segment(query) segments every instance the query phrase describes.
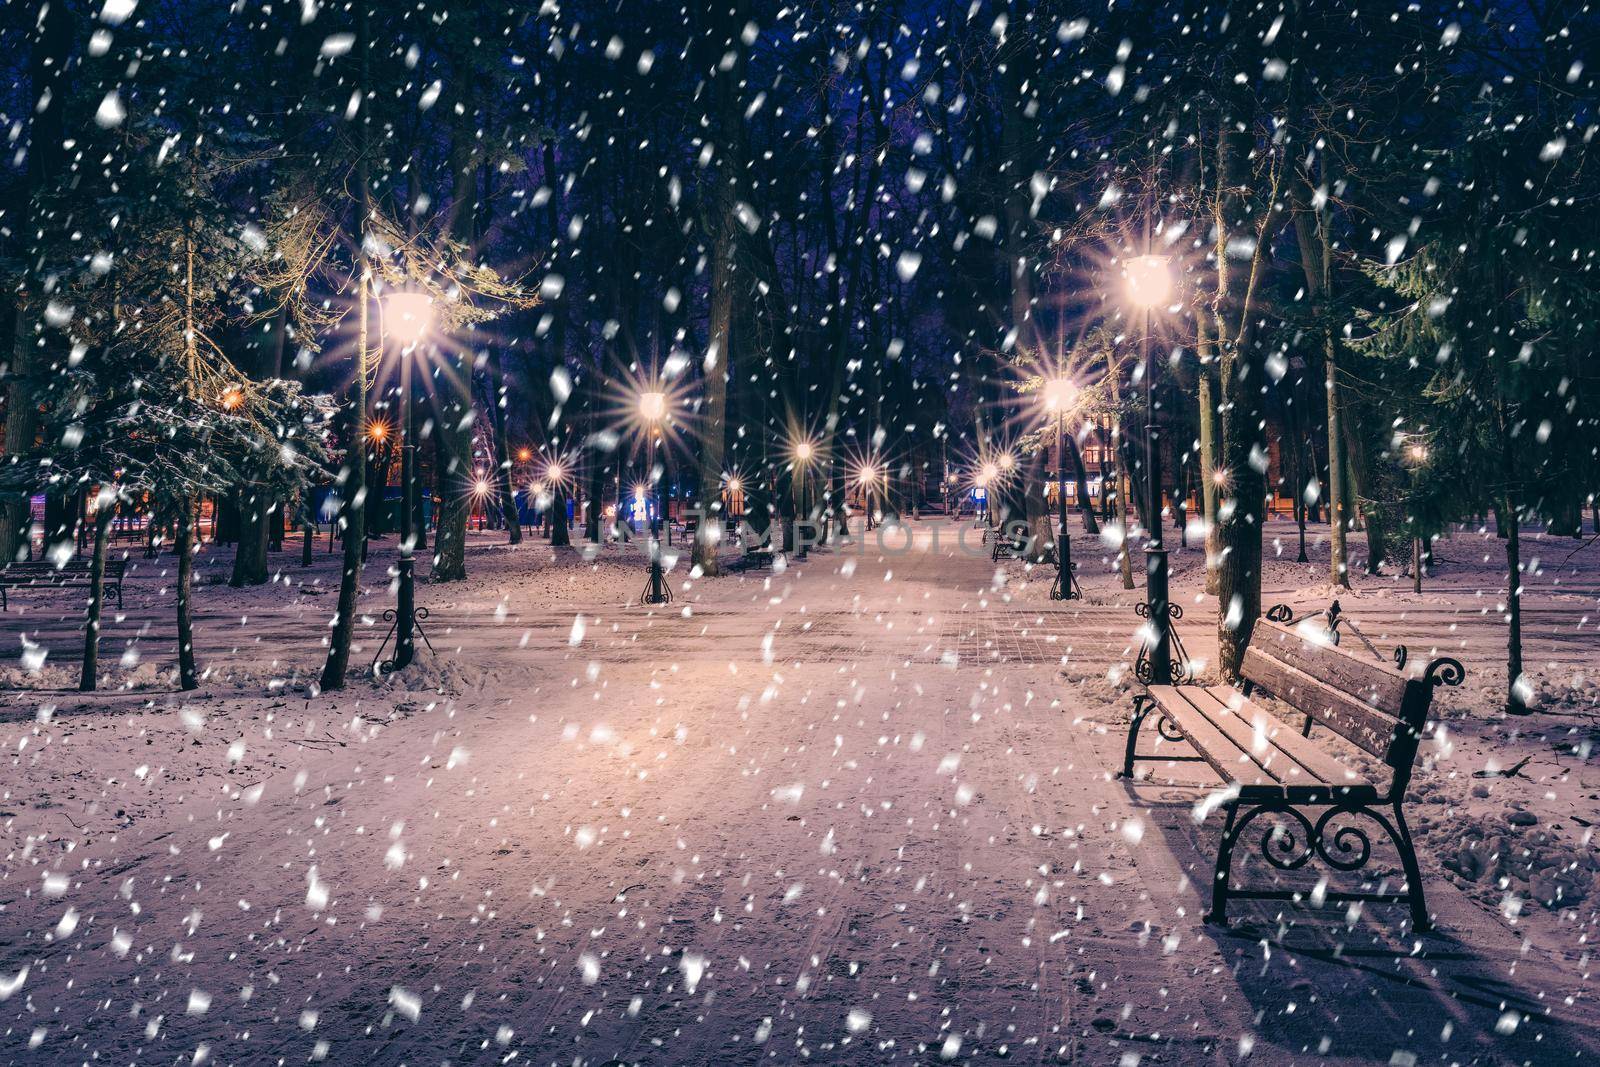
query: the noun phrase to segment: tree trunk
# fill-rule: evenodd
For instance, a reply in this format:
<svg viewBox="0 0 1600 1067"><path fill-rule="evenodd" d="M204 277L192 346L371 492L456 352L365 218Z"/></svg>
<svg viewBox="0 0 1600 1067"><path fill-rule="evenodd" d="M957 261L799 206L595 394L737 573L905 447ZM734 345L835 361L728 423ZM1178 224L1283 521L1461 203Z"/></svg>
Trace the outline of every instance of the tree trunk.
<svg viewBox="0 0 1600 1067"><path fill-rule="evenodd" d="M1216 477L1221 456L1220 430L1221 420L1217 405L1220 386L1218 378L1218 359L1208 311L1203 310L1196 316L1197 346L1200 362L1198 369L1198 396L1202 509L1205 526L1205 593L1214 596L1219 594L1219 569L1221 558L1219 510L1220 488Z"/></svg>
<svg viewBox="0 0 1600 1067"><path fill-rule="evenodd" d="M302 542L301 567L308 567L312 565L316 526L311 487L308 482L303 488L301 494L301 519L303 540Z"/></svg>
<svg viewBox="0 0 1600 1067"><path fill-rule="evenodd" d="M435 430L439 511L435 526L435 540L431 579L436 582L462 581L466 578L464 557L465 539L472 508L472 472L470 464L471 432L460 428L461 421L466 418L458 398L450 397L442 422Z"/></svg>
<svg viewBox="0 0 1600 1067"><path fill-rule="evenodd" d="M180 688L186 692L198 688L198 681L193 643L192 604L192 581L195 544L193 525L194 502L185 495L178 503L176 542L178 569L176 592L178 654Z"/></svg>
<svg viewBox="0 0 1600 1067"><path fill-rule="evenodd" d="M553 484L549 518L550 541L551 547L567 547L571 545L570 529L568 523L568 502L565 484L558 480Z"/></svg>
<svg viewBox="0 0 1600 1067"><path fill-rule="evenodd" d="M514 545L522 543L523 536L511 476L511 453L508 437L506 412L508 396L500 346L490 348L490 365L494 390L494 426L496 445L498 494L509 543Z"/></svg>
<svg viewBox="0 0 1600 1067"><path fill-rule="evenodd" d="M270 517L266 512L272 501L260 485L246 485L243 489L243 498L238 511L238 543L229 584L233 587L265 584L268 580L268 544L270 533Z"/></svg>
<svg viewBox="0 0 1600 1067"><path fill-rule="evenodd" d="M60 2L36 5L36 33L29 53L27 87L18 94L34 104L29 108L25 186L11 193L27 207L11 216L26 215L35 198L66 165L65 114L71 95L65 72L81 68L67 63L78 31L73 7ZM38 431L38 384L47 362L32 328L41 301L29 270L16 290L15 319L7 378L2 463L21 457L33 448ZM32 550L28 534L32 506L27 491L0 492L0 566ZM23 261L31 259L28 248L16 249Z"/></svg>
<svg viewBox="0 0 1600 1067"><path fill-rule="evenodd" d="M85 641L79 687L80 691L89 692L96 690L98 647L103 606L104 576L110 529L116 506L108 500L103 500L96 512L85 631Z"/></svg>
<svg viewBox="0 0 1600 1067"><path fill-rule="evenodd" d="M358 318L357 370L351 388L347 454L343 470L344 480L340 487L342 536L342 566L340 588L327 657L320 680L321 690L329 691L344 687L357 608L365 538L365 507L366 503L365 468L361 431L367 400L365 364L369 347L369 295L370 275L363 264L360 269L357 292Z"/></svg>
<svg viewBox="0 0 1600 1067"><path fill-rule="evenodd" d="M1250 232L1249 183L1252 136L1224 120L1218 140L1217 192L1215 206L1218 307L1217 338L1221 348L1220 377L1223 391L1222 460L1229 479L1229 498L1219 503L1220 535L1223 552L1219 572L1220 617L1218 633L1220 666L1227 677L1237 677L1260 608L1261 584L1262 516L1266 486L1260 457L1265 454L1261 390L1265 375L1253 341L1251 301L1265 241L1259 240L1248 267L1231 261L1230 243ZM1230 332L1228 315L1236 324Z"/></svg>
<svg viewBox="0 0 1600 1067"><path fill-rule="evenodd" d="M1066 447L1075 473L1077 505L1083 516L1086 534L1093 536L1099 536L1100 526L1087 490L1087 473L1076 437L1071 434L1066 434Z"/></svg>
<svg viewBox="0 0 1600 1067"><path fill-rule="evenodd" d="M592 543L597 544L601 542L602 501L605 478L605 465L603 461L603 453L590 441L588 469L589 477L589 489L586 502L587 508L585 537Z"/></svg>
<svg viewBox="0 0 1600 1067"><path fill-rule="evenodd" d="M1124 589L1131 590L1135 588L1129 544L1132 538L1127 503L1131 483L1123 450L1122 431L1121 368L1120 361L1113 356L1113 364L1108 371L1113 411L1110 437L1115 469L1115 494L1116 504L1115 519L1121 531L1118 553L1118 563Z"/></svg>
<svg viewBox="0 0 1600 1067"><path fill-rule="evenodd" d="M1497 520L1504 531L1508 587L1507 606L1508 621L1507 668L1508 689L1505 709L1508 714L1522 715L1530 712L1522 695L1524 690L1523 673L1521 600L1522 584L1520 553L1520 516L1515 506L1508 496L1502 496L1495 504Z"/></svg>

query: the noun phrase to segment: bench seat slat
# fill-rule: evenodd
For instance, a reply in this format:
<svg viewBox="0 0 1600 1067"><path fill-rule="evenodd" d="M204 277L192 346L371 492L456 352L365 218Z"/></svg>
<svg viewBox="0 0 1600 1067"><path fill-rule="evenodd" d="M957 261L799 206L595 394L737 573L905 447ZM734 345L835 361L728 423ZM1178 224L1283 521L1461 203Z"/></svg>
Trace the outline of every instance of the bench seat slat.
<svg viewBox="0 0 1600 1067"><path fill-rule="evenodd" d="M1268 745L1286 760L1290 784L1326 784L1331 786L1356 788L1371 786L1366 778L1296 731L1293 727L1231 687L1214 686L1198 690L1194 699L1198 706L1207 698L1215 703L1217 712L1208 714L1234 737L1247 730L1247 743Z"/></svg>
<svg viewBox="0 0 1600 1067"><path fill-rule="evenodd" d="M1361 799L1375 797L1376 791L1369 781L1297 734L1292 728L1229 687L1151 686L1150 693L1205 760L1227 783L1239 786L1242 796L1305 803L1325 803L1334 798Z"/></svg>
<svg viewBox="0 0 1600 1067"><path fill-rule="evenodd" d="M1281 790L1282 780L1248 752L1232 742L1218 727L1192 706L1183 696L1179 687L1155 685L1149 687L1150 694L1160 705L1207 763L1228 783Z"/></svg>

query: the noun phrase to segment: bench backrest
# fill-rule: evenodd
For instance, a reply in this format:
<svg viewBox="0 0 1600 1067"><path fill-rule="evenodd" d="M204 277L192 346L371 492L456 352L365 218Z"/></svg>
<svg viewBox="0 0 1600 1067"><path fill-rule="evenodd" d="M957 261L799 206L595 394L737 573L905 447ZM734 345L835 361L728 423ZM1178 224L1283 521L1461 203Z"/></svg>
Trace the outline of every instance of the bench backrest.
<svg viewBox="0 0 1600 1067"><path fill-rule="evenodd" d="M70 559L59 565L47 560L36 560L12 563L0 568L0 577L9 577L15 579L48 579L52 577L83 577L89 575L93 562L86 559ZM121 578L125 573L128 561L124 558L108 558L105 562L105 574L109 577Z"/></svg>
<svg viewBox="0 0 1600 1067"><path fill-rule="evenodd" d="M1393 767L1402 788L1415 756L1431 700L1433 679L1412 675L1338 647L1317 622L1290 628L1263 618L1257 621L1244 659L1242 673L1247 681L1305 713L1311 722L1329 728Z"/></svg>

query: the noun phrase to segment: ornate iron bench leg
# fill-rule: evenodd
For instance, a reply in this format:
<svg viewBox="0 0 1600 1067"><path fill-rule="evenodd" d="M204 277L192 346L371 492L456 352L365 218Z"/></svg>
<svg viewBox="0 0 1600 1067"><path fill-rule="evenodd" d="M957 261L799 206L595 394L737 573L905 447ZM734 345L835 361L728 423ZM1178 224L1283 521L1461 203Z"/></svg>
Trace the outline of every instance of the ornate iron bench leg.
<svg viewBox="0 0 1600 1067"><path fill-rule="evenodd" d="M1218 849L1215 874L1212 889L1212 900L1210 909L1204 917L1206 922L1223 926L1227 925L1227 907L1231 874L1231 860L1233 848L1242 827L1237 823L1238 801L1234 800L1226 804L1226 819Z"/></svg>
<svg viewBox="0 0 1600 1067"><path fill-rule="evenodd" d="M1407 880L1407 893L1413 918L1413 927L1418 932L1429 931L1432 926L1424 897L1421 874L1411 834L1403 813L1401 801L1397 800L1393 806L1395 824L1392 836L1400 856Z"/></svg>
<svg viewBox="0 0 1600 1067"><path fill-rule="evenodd" d="M1124 764L1121 777L1132 779L1138 733L1143 721L1155 702L1147 695L1141 694L1134 697L1133 714L1127 738Z"/></svg>

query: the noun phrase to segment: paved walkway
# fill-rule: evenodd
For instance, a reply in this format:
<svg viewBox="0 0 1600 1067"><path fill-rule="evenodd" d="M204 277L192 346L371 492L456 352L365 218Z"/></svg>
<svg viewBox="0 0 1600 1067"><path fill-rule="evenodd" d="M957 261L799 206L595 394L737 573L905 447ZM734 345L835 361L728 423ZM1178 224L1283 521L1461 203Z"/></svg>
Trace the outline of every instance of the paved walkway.
<svg viewBox="0 0 1600 1067"><path fill-rule="evenodd" d="M493 627L466 610L435 615L435 641L492 680L455 700L405 700L404 717L379 730L338 717L352 745L319 752L264 782L228 781L190 796L170 813L38 867L13 852L0 891L0 1062L24 1061L35 1034L49 1062L211 1062L464 1063L516 1061L545 1064L990 1063L1565 1063L1598 1047L1578 972L1529 952L1441 881L1430 885L1444 933L1419 942L1394 936L1399 914L1375 910L1349 926L1325 912L1285 931L1264 906L1224 933L1198 922L1217 827L1190 818L1203 789L1115 781L1123 711L1103 677L1126 660L1133 619L1121 605L1017 606L996 595L989 560L929 547L926 530L906 555L820 552L779 576L707 583L668 610L594 608L580 625L519 602ZM285 732L314 716L303 699L278 711ZM105 786L109 805L140 756L134 750Z"/></svg>

